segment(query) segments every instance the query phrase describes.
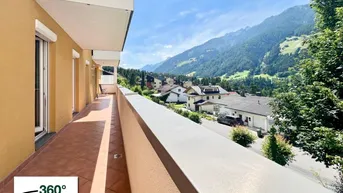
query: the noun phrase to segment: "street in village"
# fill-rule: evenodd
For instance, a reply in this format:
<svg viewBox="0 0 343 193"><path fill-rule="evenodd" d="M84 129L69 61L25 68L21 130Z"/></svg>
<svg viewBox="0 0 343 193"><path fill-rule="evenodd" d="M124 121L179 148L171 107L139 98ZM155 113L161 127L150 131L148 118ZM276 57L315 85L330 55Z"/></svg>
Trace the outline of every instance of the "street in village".
<svg viewBox="0 0 343 193"><path fill-rule="evenodd" d="M295 154L295 160L287 166L284 166L318 183L325 184L329 185L336 181L335 177L339 174L332 168L327 168L323 163L317 162L309 155L299 149L300 148L293 147L293 151ZM226 125L220 124L214 121L209 121L205 119L202 119L202 126L224 137L229 139L229 134L232 129L232 127ZM259 154L263 157L261 150L263 139L257 138L254 144L251 145L248 149ZM256 132L252 131L256 136L257 136Z"/></svg>

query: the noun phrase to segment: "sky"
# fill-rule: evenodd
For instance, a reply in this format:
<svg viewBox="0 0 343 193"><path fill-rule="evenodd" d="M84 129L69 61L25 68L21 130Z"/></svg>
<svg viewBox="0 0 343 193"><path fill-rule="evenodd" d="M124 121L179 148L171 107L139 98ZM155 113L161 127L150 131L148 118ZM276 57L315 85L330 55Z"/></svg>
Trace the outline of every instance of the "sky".
<svg viewBox="0 0 343 193"><path fill-rule="evenodd" d="M280 13L290 7L309 3L309 0L135 0L134 12L124 50L121 56L121 62L120 67L127 68L140 68L148 64L156 64L168 58L183 52L193 47L204 43L213 38L222 36L229 32L236 31L244 27L257 25L267 18Z"/></svg>

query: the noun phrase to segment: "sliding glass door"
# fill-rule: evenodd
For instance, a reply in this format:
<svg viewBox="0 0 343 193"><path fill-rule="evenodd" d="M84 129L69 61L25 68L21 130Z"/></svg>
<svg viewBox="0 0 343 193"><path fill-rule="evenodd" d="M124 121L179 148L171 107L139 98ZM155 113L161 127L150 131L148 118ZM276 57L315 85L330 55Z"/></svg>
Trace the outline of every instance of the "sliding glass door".
<svg viewBox="0 0 343 193"><path fill-rule="evenodd" d="M47 72L48 54L48 43L40 38L36 37L35 44L35 135L37 139L44 135L47 131L47 100L48 76Z"/></svg>

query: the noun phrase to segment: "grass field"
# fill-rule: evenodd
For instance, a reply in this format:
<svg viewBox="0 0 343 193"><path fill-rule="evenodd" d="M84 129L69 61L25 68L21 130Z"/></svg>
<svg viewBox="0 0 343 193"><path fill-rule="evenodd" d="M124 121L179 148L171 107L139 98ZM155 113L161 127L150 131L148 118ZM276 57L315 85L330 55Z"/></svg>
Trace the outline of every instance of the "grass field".
<svg viewBox="0 0 343 193"><path fill-rule="evenodd" d="M191 77L192 77L196 74L195 70L194 72L192 72L188 74L186 74L186 76Z"/></svg>
<svg viewBox="0 0 343 193"><path fill-rule="evenodd" d="M227 79L232 80L239 79L243 79L248 77L250 71L248 70L246 70L242 72L237 72L233 75L229 76L229 78Z"/></svg>
<svg viewBox="0 0 343 193"><path fill-rule="evenodd" d="M178 109L184 108L186 106L183 104L175 104L175 108Z"/></svg>
<svg viewBox="0 0 343 193"><path fill-rule="evenodd" d="M254 78L268 78L271 79L276 77L274 76L272 76L268 74L260 74L258 75L254 75Z"/></svg>
<svg viewBox="0 0 343 193"><path fill-rule="evenodd" d="M303 49L307 47L306 45L303 45L304 39L305 41L306 36L300 36L302 37L296 36L292 36L294 37L287 38L287 40L286 40L280 44L280 50L282 55L289 54L294 54L298 48Z"/></svg>
<svg viewBox="0 0 343 193"><path fill-rule="evenodd" d="M177 67L180 67L187 64L191 63L193 61L187 60L182 62L181 62L177 64Z"/></svg>

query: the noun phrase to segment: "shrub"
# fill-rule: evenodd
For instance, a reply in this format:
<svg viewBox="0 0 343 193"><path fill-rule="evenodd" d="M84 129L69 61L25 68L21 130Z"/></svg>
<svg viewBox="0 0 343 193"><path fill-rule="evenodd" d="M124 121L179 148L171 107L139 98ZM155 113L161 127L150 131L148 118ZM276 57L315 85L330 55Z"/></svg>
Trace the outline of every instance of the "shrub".
<svg viewBox="0 0 343 193"><path fill-rule="evenodd" d="M230 138L235 142L245 147L251 146L249 145L253 143L254 143L257 138L254 134L245 127L239 126L234 128L230 134Z"/></svg>
<svg viewBox="0 0 343 193"><path fill-rule="evenodd" d="M201 121L200 116L196 113L190 113L188 117L188 118L196 123L201 123Z"/></svg>
<svg viewBox="0 0 343 193"><path fill-rule="evenodd" d="M181 115L187 118L189 117L189 111L183 111Z"/></svg>
<svg viewBox="0 0 343 193"><path fill-rule="evenodd" d="M165 102L161 100L160 99L159 104L164 105L165 105Z"/></svg>
<svg viewBox="0 0 343 193"><path fill-rule="evenodd" d="M175 109L175 104L174 103L170 103L166 106L170 109L175 110L176 108Z"/></svg>
<svg viewBox="0 0 343 193"><path fill-rule="evenodd" d="M137 94L142 95L142 91L140 86L134 86L133 89L133 91L139 93Z"/></svg>
<svg viewBox="0 0 343 193"><path fill-rule="evenodd" d="M182 109L175 109L174 111L179 114L182 115L183 111Z"/></svg>
<svg viewBox="0 0 343 193"><path fill-rule="evenodd" d="M149 100L153 100L152 99L150 96L142 95Z"/></svg>
<svg viewBox="0 0 343 193"><path fill-rule="evenodd" d="M159 104L159 100L160 102L159 98L155 97L152 97L152 101L153 101L158 104Z"/></svg>
<svg viewBox="0 0 343 193"><path fill-rule="evenodd" d="M292 149L292 145L287 142L281 135L276 134L272 131L271 135L267 136L263 142L262 147L262 152L264 156L273 161L283 166L288 164L292 161L293 161L295 155L293 154Z"/></svg>
<svg viewBox="0 0 343 193"><path fill-rule="evenodd" d="M151 90L143 90L142 93L144 96L151 96L154 92Z"/></svg>

